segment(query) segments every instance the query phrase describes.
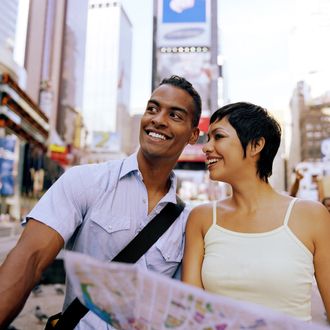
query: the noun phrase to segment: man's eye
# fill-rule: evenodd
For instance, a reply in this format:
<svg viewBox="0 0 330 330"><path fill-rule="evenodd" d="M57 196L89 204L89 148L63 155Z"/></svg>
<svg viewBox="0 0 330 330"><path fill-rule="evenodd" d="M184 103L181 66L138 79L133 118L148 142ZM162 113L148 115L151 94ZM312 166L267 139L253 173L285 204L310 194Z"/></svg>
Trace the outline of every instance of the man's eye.
<svg viewBox="0 0 330 330"><path fill-rule="evenodd" d="M148 112L153 112L157 111L157 108L154 106L148 106L146 110Z"/></svg>
<svg viewBox="0 0 330 330"><path fill-rule="evenodd" d="M181 113L172 112L170 115L171 117L175 119L182 120L182 116Z"/></svg>

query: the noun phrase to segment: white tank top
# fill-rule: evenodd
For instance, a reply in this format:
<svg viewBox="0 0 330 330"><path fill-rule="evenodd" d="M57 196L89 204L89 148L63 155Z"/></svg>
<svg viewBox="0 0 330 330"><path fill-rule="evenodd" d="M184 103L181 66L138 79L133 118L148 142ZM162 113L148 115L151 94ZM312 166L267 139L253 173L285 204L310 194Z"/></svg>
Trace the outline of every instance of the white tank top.
<svg viewBox="0 0 330 330"><path fill-rule="evenodd" d="M296 199L292 199L286 213L283 225L271 231L260 233L241 233L228 230L216 224L216 201L213 206L213 223L207 232L204 238L205 253L202 268L202 280L205 290L222 295L231 297L235 299L248 301L269 307L306 321L311 319L311 294L314 272L313 255L289 228L288 223L292 208Z"/></svg>

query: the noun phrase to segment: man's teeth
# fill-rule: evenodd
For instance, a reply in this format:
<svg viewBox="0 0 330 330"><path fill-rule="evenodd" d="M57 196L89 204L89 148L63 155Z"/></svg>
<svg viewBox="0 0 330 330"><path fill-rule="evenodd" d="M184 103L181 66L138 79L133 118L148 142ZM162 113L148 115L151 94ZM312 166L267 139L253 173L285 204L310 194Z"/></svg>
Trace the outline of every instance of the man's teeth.
<svg viewBox="0 0 330 330"><path fill-rule="evenodd" d="M160 139L165 140L166 140L166 137L163 135L153 132L149 132L149 136Z"/></svg>
<svg viewBox="0 0 330 330"><path fill-rule="evenodd" d="M206 161L207 165L209 165L215 163L219 161L219 159L209 159Z"/></svg>

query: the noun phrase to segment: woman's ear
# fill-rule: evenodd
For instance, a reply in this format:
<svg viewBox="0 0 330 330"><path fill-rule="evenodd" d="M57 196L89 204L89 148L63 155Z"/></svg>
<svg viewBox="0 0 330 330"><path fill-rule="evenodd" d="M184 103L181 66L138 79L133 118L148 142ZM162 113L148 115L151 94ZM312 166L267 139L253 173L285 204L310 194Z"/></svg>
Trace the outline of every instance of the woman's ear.
<svg viewBox="0 0 330 330"><path fill-rule="evenodd" d="M265 141L264 137L262 137L257 140L252 141L250 147L251 156L253 157L257 155L261 152L265 145Z"/></svg>

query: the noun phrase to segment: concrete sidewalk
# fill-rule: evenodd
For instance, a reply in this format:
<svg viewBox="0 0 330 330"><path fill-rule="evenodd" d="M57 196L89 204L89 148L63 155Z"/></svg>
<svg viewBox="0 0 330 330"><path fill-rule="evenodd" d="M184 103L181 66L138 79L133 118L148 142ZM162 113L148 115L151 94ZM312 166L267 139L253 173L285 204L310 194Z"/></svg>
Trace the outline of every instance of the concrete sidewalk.
<svg viewBox="0 0 330 330"><path fill-rule="evenodd" d="M39 321L35 315L35 310L38 305L40 307L42 312L48 316L55 314L61 311L64 299L64 294L58 294L55 288L59 287L64 290L64 285L40 285L41 292L37 294L31 293L22 311L21 312L11 325L20 330L43 330L46 323L46 319L43 321Z"/></svg>

